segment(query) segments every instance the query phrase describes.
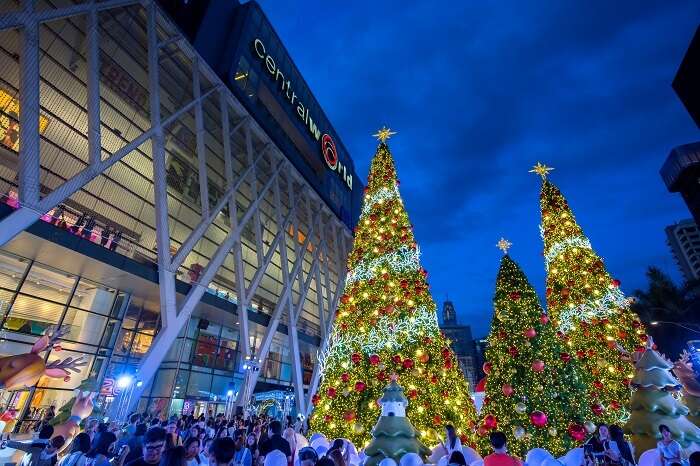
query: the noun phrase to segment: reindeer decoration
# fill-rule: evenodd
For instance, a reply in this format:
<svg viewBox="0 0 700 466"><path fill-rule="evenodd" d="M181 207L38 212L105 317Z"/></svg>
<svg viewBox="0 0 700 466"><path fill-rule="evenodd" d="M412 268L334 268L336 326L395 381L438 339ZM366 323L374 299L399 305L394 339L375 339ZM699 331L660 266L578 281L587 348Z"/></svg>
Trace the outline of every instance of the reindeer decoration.
<svg viewBox="0 0 700 466"><path fill-rule="evenodd" d="M690 355L687 351L683 351L679 360L674 363L673 371L683 386L685 392L694 397L700 397L700 376L694 372L690 359Z"/></svg>
<svg viewBox="0 0 700 466"><path fill-rule="evenodd" d="M83 356L76 358L69 357L63 360L56 360L48 363L38 354L50 348L60 352L61 346L56 342L68 333L68 328L58 328L51 326L45 330L44 335L37 340L29 353L22 354L0 358L0 389L9 390L17 390L35 386L42 376L54 378L63 378L66 382L70 380L70 371L79 373L81 367L88 365Z"/></svg>

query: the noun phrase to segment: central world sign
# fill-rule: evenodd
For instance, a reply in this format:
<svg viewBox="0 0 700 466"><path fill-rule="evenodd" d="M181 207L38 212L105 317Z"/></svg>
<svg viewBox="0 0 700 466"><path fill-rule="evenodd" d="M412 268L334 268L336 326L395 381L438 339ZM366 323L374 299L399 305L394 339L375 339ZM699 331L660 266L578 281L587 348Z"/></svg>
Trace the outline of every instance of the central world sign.
<svg viewBox="0 0 700 466"><path fill-rule="evenodd" d="M348 171L346 166L339 161L336 148L334 141L330 135L326 133L322 133L309 113L309 107L302 102L293 89L291 80L286 79L284 74L277 66L273 57L266 52L265 46L261 40L256 38L252 43L252 47L256 56L260 59L268 73L270 78L274 80L276 85L279 82L278 90L289 103L292 107L296 106L296 111L294 112L304 125L306 129L314 139L320 143L321 152L326 163L330 169L338 174L345 183L348 189L352 189L352 174Z"/></svg>

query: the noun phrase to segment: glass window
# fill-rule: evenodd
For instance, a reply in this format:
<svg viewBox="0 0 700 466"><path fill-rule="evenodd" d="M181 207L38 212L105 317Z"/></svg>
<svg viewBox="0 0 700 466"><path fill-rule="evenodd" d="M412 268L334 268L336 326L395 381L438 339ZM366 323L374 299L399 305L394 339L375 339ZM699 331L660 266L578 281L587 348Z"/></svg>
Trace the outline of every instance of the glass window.
<svg viewBox="0 0 700 466"><path fill-rule="evenodd" d="M157 397L170 397L173 389L173 384L175 380L175 370L169 369L167 370L160 370L158 371L154 380L153 388L150 396Z"/></svg>
<svg viewBox="0 0 700 466"><path fill-rule="evenodd" d="M4 324L4 328L14 331L36 335L41 335L47 327L58 323L63 311L63 305L53 303L23 295L18 295Z"/></svg>
<svg viewBox="0 0 700 466"><path fill-rule="evenodd" d="M107 318L103 316L73 308L69 308L64 318L62 325L70 330L65 339L93 345L98 345L106 326Z"/></svg>
<svg viewBox="0 0 700 466"><path fill-rule="evenodd" d="M117 340L117 336L119 333L120 322L114 319L110 319L107 325L101 341L100 346L108 348L113 348Z"/></svg>
<svg viewBox="0 0 700 466"><path fill-rule="evenodd" d="M71 306L97 313L106 315L110 313L116 297L116 291L105 287L85 279L81 279L74 295L71 300Z"/></svg>
<svg viewBox="0 0 700 466"><path fill-rule="evenodd" d="M191 360L192 364L205 367L213 367L217 351L216 340L214 337L201 337L196 343L195 350Z"/></svg>
<svg viewBox="0 0 700 466"><path fill-rule="evenodd" d="M222 376L214 375L212 384L211 393L212 395L217 397L217 399L221 400L226 398L228 390L232 390L234 389L228 385L233 382L231 377Z"/></svg>
<svg viewBox="0 0 700 466"><path fill-rule="evenodd" d="M192 371L190 375L187 391L187 397L209 397L212 379L212 375L210 374Z"/></svg>
<svg viewBox="0 0 700 466"><path fill-rule="evenodd" d="M172 394L173 398L178 398L176 397L184 396L189 379L190 371L180 370L177 375L176 380L175 386Z"/></svg>
<svg viewBox="0 0 700 466"><path fill-rule="evenodd" d="M245 89L247 81L250 68L249 64L246 58L242 56L239 61L238 66L234 74L234 80L240 89L243 90Z"/></svg>
<svg viewBox="0 0 700 466"><path fill-rule="evenodd" d="M32 296L46 299L61 303L66 303L77 278L69 274L64 273L40 264L34 263L27 277L20 290L23 293Z"/></svg>
<svg viewBox="0 0 700 466"><path fill-rule="evenodd" d="M159 327L159 312L144 308L139 321L138 326L139 331L155 335Z"/></svg>
<svg viewBox="0 0 700 466"><path fill-rule="evenodd" d="M135 329L141 312L141 306L133 301L129 303L126 314L123 320L123 327L127 329Z"/></svg>
<svg viewBox="0 0 700 466"><path fill-rule="evenodd" d="M0 287L10 290L16 290L29 262L28 260L19 258L3 252L4 253L0 253Z"/></svg>
<svg viewBox="0 0 700 466"><path fill-rule="evenodd" d="M137 332L134 336L130 354L133 356L142 356L146 354L152 343L154 337L151 335Z"/></svg>

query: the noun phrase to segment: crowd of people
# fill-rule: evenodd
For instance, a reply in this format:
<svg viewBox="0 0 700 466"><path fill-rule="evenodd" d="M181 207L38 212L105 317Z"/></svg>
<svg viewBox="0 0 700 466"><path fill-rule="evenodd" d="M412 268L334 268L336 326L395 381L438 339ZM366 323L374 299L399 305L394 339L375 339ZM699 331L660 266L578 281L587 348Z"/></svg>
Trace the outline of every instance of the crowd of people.
<svg viewBox="0 0 700 466"><path fill-rule="evenodd" d="M54 428L47 423L42 425L36 438L28 442L21 442L7 438L2 443L2 448L13 448L25 452L18 466L356 466L362 463L362 456L351 443L343 439L329 441L319 434L314 434L307 441L305 425L301 419L293 420L289 415L284 423L267 416L236 417L228 421L223 415L196 418L190 415L174 416L164 421L157 417L133 413L126 424L107 423L92 419L87 420L82 431L76 435L68 446L62 435L54 435ZM632 466L636 464L633 450L619 426L601 424L594 435L584 444L582 466ZM448 425L445 429L445 437L428 460L440 466L469 466L482 459L475 450L461 444L454 428ZM660 466L700 466L700 451L686 459L682 458L680 445L672 437L668 427L662 424L659 428L661 439L657 446ZM494 430L489 437L493 452L483 458L483 466L523 466L523 460L507 453L506 434ZM407 453L401 458L399 464L388 457L380 462L380 466L423 466L423 459L415 453Z"/></svg>

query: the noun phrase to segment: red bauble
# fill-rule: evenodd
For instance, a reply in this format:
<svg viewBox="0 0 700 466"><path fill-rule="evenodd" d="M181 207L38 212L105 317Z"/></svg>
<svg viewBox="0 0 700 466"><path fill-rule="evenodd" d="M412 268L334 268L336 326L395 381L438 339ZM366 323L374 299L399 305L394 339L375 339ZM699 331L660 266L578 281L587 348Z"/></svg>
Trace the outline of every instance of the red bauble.
<svg viewBox="0 0 700 466"><path fill-rule="evenodd" d="M332 387L329 387L327 390L327 395L329 398L333 398L335 397L337 393L336 394L336 389Z"/></svg>
<svg viewBox="0 0 700 466"><path fill-rule="evenodd" d="M419 357L419 361L424 364L428 363L430 359L430 358L429 354L425 353L424 353Z"/></svg>
<svg viewBox="0 0 700 466"><path fill-rule="evenodd" d="M523 333L526 338L530 339L534 338L537 334L536 330L533 328L527 328Z"/></svg>
<svg viewBox="0 0 700 466"><path fill-rule="evenodd" d="M453 365L452 360L450 359L446 359L444 362L443 367L446 369L451 369Z"/></svg>
<svg viewBox="0 0 700 466"><path fill-rule="evenodd" d="M409 285L407 280L401 280L400 284L401 288L405 288L404 289L408 288L408 284Z"/></svg>
<svg viewBox="0 0 700 466"><path fill-rule="evenodd" d="M611 409L616 411L620 409L621 407L620 403L617 401L614 400L610 402L609 406Z"/></svg>
<svg viewBox="0 0 700 466"><path fill-rule="evenodd" d="M627 338L628 334L624 331L623 330L619 330L617 333L617 335L619 339L623 339Z"/></svg>
<svg viewBox="0 0 700 466"><path fill-rule="evenodd" d="M577 357L580 359L585 357L586 356L586 352L581 350L577 350Z"/></svg>
<svg viewBox="0 0 700 466"><path fill-rule="evenodd" d="M602 382L598 380L594 380L592 384L594 387L595 388L599 390L604 388L604 386Z"/></svg>
<svg viewBox="0 0 700 466"><path fill-rule="evenodd" d="M492 363L490 362L485 362L482 367L483 370L486 375L490 374L492 370Z"/></svg>
<svg viewBox="0 0 700 466"><path fill-rule="evenodd" d="M378 365L380 361L380 357L376 354L373 354L369 356L369 361L371 365Z"/></svg>
<svg viewBox="0 0 700 466"><path fill-rule="evenodd" d="M545 365L543 361L539 360L535 360L532 364L531 368L532 368L533 371L538 372L542 372L544 369Z"/></svg>
<svg viewBox="0 0 700 466"><path fill-rule="evenodd" d="M591 405L591 409L594 414L598 416L602 415L604 411L604 407L600 404L598 403L594 403L596 404Z"/></svg>
<svg viewBox="0 0 700 466"><path fill-rule="evenodd" d="M517 357L519 354L518 350L516 347L512 346L513 347L509 347L508 352L509 353L511 357Z"/></svg>
<svg viewBox="0 0 700 466"><path fill-rule="evenodd" d="M326 423L330 423L332 420L333 419L331 415L326 415L324 416L324 420Z"/></svg>
<svg viewBox="0 0 700 466"><path fill-rule="evenodd" d="M551 287L547 287L549 288L546 288L546 296L548 296L552 293L552 289Z"/></svg>
<svg viewBox="0 0 700 466"><path fill-rule="evenodd" d="M485 417L483 421L483 426L487 429L494 429L496 428L498 423L496 417L490 414L486 416Z"/></svg>
<svg viewBox="0 0 700 466"><path fill-rule="evenodd" d="M317 405L320 400L320 396L318 394L314 394L311 401L313 405Z"/></svg>
<svg viewBox="0 0 700 466"><path fill-rule="evenodd" d="M568 433L575 441L579 442L583 441L586 437L586 432L585 428L582 424L570 423L567 429Z"/></svg>
<svg viewBox="0 0 700 466"><path fill-rule="evenodd" d="M436 425L441 425L442 423L442 419L440 415L437 415L433 417L433 424Z"/></svg>
<svg viewBox="0 0 700 466"><path fill-rule="evenodd" d="M569 353L563 352L561 353L560 354L560 359L565 362L569 362L571 360L571 356Z"/></svg>
<svg viewBox="0 0 700 466"><path fill-rule="evenodd" d="M611 284L615 287L619 287L621 285L621 281L618 279L612 279Z"/></svg>
<svg viewBox="0 0 700 466"><path fill-rule="evenodd" d="M428 345L432 344L433 341L432 340L430 337L426 337L424 338L423 339L423 343L424 345Z"/></svg>
<svg viewBox="0 0 700 466"><path fill-rule="evenodd" d="M383 381L385 381L387 377L385 372L383 371L379 371L377 375L378 380Z"/></svg>
<svg viewBox="0 0 700 466"><path fill-rule="evenodd" d="M544 413L540 411L533 411L530 415L530 419L532 424L536 427L540 428L544 427L547 423L548 422L547 415Z"/></svg>
<svg viewBox="0 0 700 466"><path fill-rule="evenodd" d="M477 434L482 437L486 436L488 433L488 429L487 429L482 426L480 426L477 430Z"/></svg>
<svg viewBox="0 0 700 466"><path fill-rule="evenodd" d="M343 373L342 372L341 377L342 382L348 382L349 380L349 374L347 373Z"/></svg>
<svg viewBox="0 0 700 466"><path fill-rule="evenodd" d="M340 327L341 331L345 331L349 328L348 327L347 323L343 322L344 323L341 323Z"/></svg>
<svg viewBox="0 0 700 466"><path fill-rule="evenodd" d="M521 295L519 292L515 291L516 292L512 292L508 295L511 300L516 301L520 300L521 296Z"/></svg>
<svg viewBox="0 0 700 466"><path fill-rule="evenodd" d="M430 380L432 384L437 384L438 382L438 377L436 375L432 375Z"/></svg>
<svg viewBox="0 0 700 466"><path fill-rule="evenodd" d="M416 389L411 389L410 391L409 389L408 396L409 398L414 399L417 397L418 393Z"/></svg>
<svg viewBox="0 0 700 466"><path fill-rule="evenodd" d="M362 358L362 356L358 353L353 353L351 356L351 361L355 364L357 364L361 362Z"/></svg>
<svg viewBox="0 0 700 466"><path fill-rule="evenodd" d="M451 356L451 352L449 348L445 347L446 348L442 348L441 353L443 357L444 358L448 358Z"/></svg>
<svg viewBox="0 0 700 466"><path fill-rule="evenodd" d="M344 420L348 422L352 422L356 418L356 414L352 411L346 411L343 416Z"/></svg>
<svg viewBox="0 0 700 466"><path fill-rule="evenodd" d="M623 385L628 386L631 384L631 379L627 378L626 378L622 380Z"/></svg>
<svg viewBox="0 0 700 466"><path fill-rule="evenodd" d="M548 323L549 322L549 318L546 314L542 314L540 317L540 323L544 325Z"/></svg>
<svg viewBox="0 0 700 466"><path fill-rule="evenodd" d="M401 356L397 354L392 357L392 361L396 364L401 364L402 362L402 358Z"/></svg>
<svg viewBox="0 0 700 466"><path fill-rule="evenodd" d="M355 384L355 389L357 392L361 392L365 390L366 386L366 384L365 383L361 381L357 381Z"/></svg>
<svg viewBox="0 0 700 466"><path fill-rule="evenodd" d="M641 324L640 322L635 320L635 321L632 322L633 329L634 328L638 328L642 325Z"/></svg>
<svg viewBox="0 0 700 466"><path fill-rule="evenodd" d="M402 364L405 369L409 369L413 367L414 366L414 362L412 359L408 358L404 360Z"/></svg>
<svg viewBox="0 0 700 466"><path fill-rule="evenodd" d="M502 387L502 392L506 397L510 397L514 392L514 390L512 386L508 384L504 384Z"/></svg>

